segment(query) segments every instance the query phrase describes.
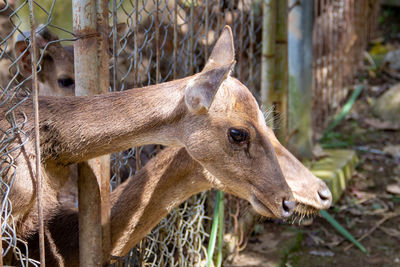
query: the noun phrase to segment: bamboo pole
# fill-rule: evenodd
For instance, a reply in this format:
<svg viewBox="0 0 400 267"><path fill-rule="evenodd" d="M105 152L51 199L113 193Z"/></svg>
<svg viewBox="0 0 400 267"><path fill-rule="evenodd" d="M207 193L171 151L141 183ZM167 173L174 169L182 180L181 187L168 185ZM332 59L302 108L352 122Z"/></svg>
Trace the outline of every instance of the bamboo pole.
<svg viewBox="0 0 400 267"><path fill-rule="evenodd" d="M109 181L110 165L109 156L103 156L78 164L79 174L78 186L79 190L79 232L80 266L99 266L108 258L109 244L110 246L109 225L110 208L109 197ZM73 23L74 31L78 39L74 44L74 53L75 79L76 83L75 94L79 96L87 95L91 95L108 92L109 86L108 57L107 51L108 45L108 2L104 0L73 0Z"/></svg>
<svg viewBox="0 0 400 267"><path fill-rule="evenodd" d="M270 97L275 109L274 113L279 115L279 120L276 120L274 127L276 130L277 137L281 143L286 144L288 115L287 103L288 95L288 61L287 30L287 15L288 5L287 0L280 1L277 1L276 32L275 63L275 76L274 89L270 91Z"/></svg>
<svg viewBox="0 0 400 267"><path fill-rule="evenodd" d="M276 32L276 0L264 0L262 8L263 8L263 15L262 38L262 52L261 75L261 102L264 108L272 106L271 95L274 90L275 74L275 46L276 38L275 40Z"/></svg>

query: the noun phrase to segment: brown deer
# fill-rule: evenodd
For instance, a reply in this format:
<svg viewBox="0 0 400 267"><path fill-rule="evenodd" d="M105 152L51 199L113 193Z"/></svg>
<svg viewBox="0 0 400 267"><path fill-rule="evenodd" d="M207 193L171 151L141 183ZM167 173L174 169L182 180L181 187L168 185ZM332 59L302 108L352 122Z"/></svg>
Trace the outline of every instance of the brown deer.
<svg viewBox="0 0 400 267"><path fill-rule="evenodd" d="M115 257L122 257L144 237L165 216L175 207L194 194L213 188L219 189L229 193L235 193L237 189L235 184L223 182L213 176L196 161L192 159L184 148L166 148L150 161L134 176L130 178L118 187L111 195L112 208L111 213L111 236L112 242L110 254ZM78 215L78 209L63 205L47 223L47 228L46 242L47 248L46 262L52 266L79 266ZM304 213L313 213L320 209L328 208L331 200L330 192L322 181L311 174L307 169L284 149L279 154L278 159L290 188L294 190L294 196L298 204L296 209L300 215ZM39 256L37 245L37 233L29 241L30 251L35 257Z"/></svg>
<svg viewBox="0 0 400 267"><path fill-rule="evenodd" d="M44 218L51 218L57 208L57 192L69 176L69 165L102 155L124 150L134 146L154 143L185 148L191 157L201 164L215 178L214 182L222 184L230 188L230 193L248 200L261 215L285 218L291 215L295 205L292 194L283 176L270 140L274 138L273 133L267 127L263 116L256 101L247 88L236 79L229 75L234 65L233 37L230 28L226 27L219 38L203 71L190 77L148 87L88 97L39 97L43 189L46 193L43 200ZM32 102L26 101L20 104L19 110L8 114L4 109L0 124L0 128L7 129L9 124L7 120L11 115L18 121L27 121L21 129L26 135L21 132L8 148L18 169L9 197L13 205L12 213L17 224L17 235L24 239L37 229L37 217L34 161L35 157L33 141L27 138L33 134L33 125ZM15 151L10 150L25 142L25 146ZM11 174L5 174L4 181L12 179Z"/></svg>
<svg viewBox="0 0 400 267"><path fill-rule="evenodd" d="M42 54L40 64L40 72L38 72L38 77L39 95L46 96L75 96L74 57L73 46L63 46L60 41L57 35L52 32L44 25L39 25L36 35L36 44L39 49L43 51ZM25 32L22 34L18 35L14 47L15 56L19 59L17 62L22 76L25 78L31 77L31 56L29 48L29 40L30 32ZM117 24L117 37L119 41L127 30L127 25L123 23Z"/></svg>

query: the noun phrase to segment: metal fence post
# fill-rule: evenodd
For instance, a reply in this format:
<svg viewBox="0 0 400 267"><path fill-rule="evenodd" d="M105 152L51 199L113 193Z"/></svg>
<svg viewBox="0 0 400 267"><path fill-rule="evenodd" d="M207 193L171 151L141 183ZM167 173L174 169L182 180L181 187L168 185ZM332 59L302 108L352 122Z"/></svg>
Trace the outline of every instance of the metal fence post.
<svg viewBox="0 0 400 267"><path fill-rule="evenodd" d="M313 1L300 0L302 1L289 0L289 6L293 6L289 14L288 31L288 50L289 76L288 131L291 137L289 143L290 150L298 156L305 157L310 157L312 148L312 133L311 120L312 98L312 29Z"/></svg>
<svg viewBox="0 0 400 267"><path fill-rule="evenodd" d="M108 34L110 29L109 24L109 17L108 0L97 0L97 30L99 34L99 44L98 57L99 63L98 67L99 77L99 91L95 93L105 93L109 92L110 88L109 54L109 45ZM110 206L111 208L110 199L110 155L105 155L100 158L100 165L101 171L99 176L101 183L100 191L101 193L101 214L102 236L102 242L103 262L108 261L111 243L110 228Z"/></svg>
<svg viewBox="0 0 400 267"><path fill-rule="evenodd" d="M73 0L73 23L74 31L78 39L74 44L74 58L76 87L75 90L76 95L93 95L107 92L109 88L108 55L107 52L108 45L107 41L108 35L108 1L102 0ZM110 163L109 156L103 156L98 158L92 159L87 162L79 164L79 179L78 183L79 191L79 232L80 266L100 266L102 262L107 259L109 248L109 218L110 210L109 195Z"/></svg>
<svg viewBox="0 0 400 267"><path fill-rule="evenodd" d="M3 243L2 238L2 226L1 228L2 222L2 218L0 215L0 267L3 267L3 250L2 241Z"/></svg>
<svg viewBox="0 0 400 267"><path fill-rule="evenodd" d="M45 266L45 247L44 230L44 226L42 200L43 193L41 169L40 133L39 132L39 113L38 92L39 94L38 85L37 64L37 60L38 50L36 44L36 28L34 14L34 10L33 1L31 0L28 2L29 6L31 34L31 58L32 80L32 95L34 114L34 127L35 149L35 161L36 183L36 192L38 213L39 243L40 258L41 266Z"/></svg>

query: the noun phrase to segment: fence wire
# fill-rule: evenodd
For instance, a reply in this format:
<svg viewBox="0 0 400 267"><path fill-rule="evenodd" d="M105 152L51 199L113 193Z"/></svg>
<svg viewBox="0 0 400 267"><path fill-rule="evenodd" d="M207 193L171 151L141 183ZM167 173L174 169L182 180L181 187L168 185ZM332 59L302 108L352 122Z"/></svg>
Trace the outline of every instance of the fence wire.
<svg viewBox="0 0 400 267"><path fill-rule="evenodd" d="M0 126L1 135L0 144L0 161L1 218L2 262L5 265L32 266L40 266L39 262L29 258L27 243L19 238L16 233L17 226L12 215L13 206L9 198L13 191L13 187L18 171L15 161L15 156L29 139L29 133L22 131L26 122L26 117L20 112L18 107L31 97L31 89L30 56L30 31L28 1L9 0L0 2L0 106L6 120ZM38 29L53 28L59 33L63 31L73 40L71 32L53 24L53 12L56 0L43 3L34 2L35 17L40 18L36 21L42 25ZM43 42L39 45L40 53L38 57L38 65L39 79L44 83L49 76L49 68L46 56L52 53L52 45L62 40L41 38Z"/></svg>
<svg viewBox="0 0 400 267"><path fill-rule="evenodd" d="M110 0L110 90L117 91L159 83L183 77L201 71L221 30L226 25L232 26L236 51L237 66L234 73L252 92L259 100L261 77L260 69L262 38L262 1L258 0ZM314 130L325 127L323 119L332 114L339 108L346 93L344 89L354 78L366 44L373 31L378 9L378 1L330 0L314 0L314 107ZM24 246L24 241L18 239L11 214L12 206L8 198L17 170L12 153L19 150L27 139L22 140L21 145L13 147L12 143L18 135L28 137L22 130L25 120L16 119L15 115L21 102L14 101L17 95L24 101L30 97L30 76L26 77L20 67L29 47L29 36L22 32L29 30L27 7L27 1L8 0L0 3L0 84L1 90L0 107L8 110L5 114L9 125L0 125L1 135L0 144L1 234L3 259L16 258L21 266L31 265L38 266L38 262L30 259L27 247L22 254L20 248ZM204 193L193 197L173 211L135 248L122 260L115 266L202 266L206 260L206 248L214 199L208 194ZM47 92L45 88L63 88L60 94L73 94L73 58L68 47L74 39L72 32L72 9L70 1L43 0L35 3L37 24L43 24L41 28L49 29L39 60L39 79L41 83L41 94ZM112 188L132 175L162 148L154 144L111 155ZM233 197L227 197L228 210L225 222L225 232L232 235L239 235L230 251L236 253L246 244L246 236L238 227L239 208L248 205ZM69 181L70 185L66 187L66 201L76 201L76 192L72 189L77 181ZM46 65L48 55L56 62L61 54L62 63L50 68ZM27 47L19 53L14 49L16 42L24 39ZM60 73L70 75L57 80Z"/></svg>
<svg viewBox="0 0 400 267"><path fill-rule="evenodd" d="M314 0L313 54L313 65L314 69L313 86L313 129L317 132L322 132L330 121L326 119L334 114L341 106L343 101L347 95L350 86L354 84L354 80L361 67L364 56L365 50L369 40L376 34L376 30L379 8L379 1L367 0L360 1L350 0Z"/></svg>
<svg viewBox="0 0 400 267"><path fill-rule="evenodd" d="M0 25L1 29L0 36L0 66L1 64L0 75L1 79L0 84L1 89L0 108L7 111L3 114L8 122L8 125L1 125L0 154L0 165L1 211L1 233L3 264L7 264L6 259L14 257L19 260L22 266L30 265L37 266L39 262L29 259L27 254L21 252L20 247L27 247L26 243L17 237L16 232L16 226L12 214L12 204L8 198L15 180L17 171L13 154L20 149L27 140L27 136L22 129L25 121L16 119L15 112L20 104L29 97L29 92L22 88L22 83L19 77L19 71L16 65L12 50L13 44L12 36L18 31L18 27L22 21L18 14L15 13L16 1L5 1L0 4ZM26 96L19 102L13 101L16 94L23 94ZM17 136L23 136L20 145L15 145L13 142Z"/></svg>
<svg viewBox="0 0 400 267"><path fill-rule="evenodd" d="M158 83L184 77L199 72L204 65L219 34L225 25L230 25L233 31L238 63L235 74L258 98L260 87L260 72L259 63L261 59L261 1L170 1L166 0L132 1L113 1L110 20L114 22L113 32L110 36L113 40L113 57L110 69L113 81L112 90L116 91ZM206 263L206 247L209 234L203 229L211 226L209 217L213 208L212 200L205 193L193 197L171 213L144 239L140 245L133 249L125 259L123 266L202 266ZM146 146L117 154L112 156L112 165L115 171L112 180L112 184L117 184L131 175L156 152L157 147ZM226 232L233 232L233 216L227 216L226 225ZM208 209L204 204L207 198L209 204Z"/></svg>

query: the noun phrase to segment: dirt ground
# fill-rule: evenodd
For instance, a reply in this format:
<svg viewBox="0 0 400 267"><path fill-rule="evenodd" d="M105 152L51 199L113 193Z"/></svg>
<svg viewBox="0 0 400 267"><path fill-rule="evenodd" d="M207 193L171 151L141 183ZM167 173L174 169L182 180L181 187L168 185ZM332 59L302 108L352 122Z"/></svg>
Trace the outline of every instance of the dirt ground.
<svg viewBox="0 0 400 267"><path fill-rule="evenodd" d="M334 139L344 147L356 149L360 161L353 176L339 202L329 209L329 213L357 239L363 238L361 242L369 253L363 253L358 247L353 246L324 219L319 217L306 221L304 225L279 225L275 223L267 222L258 227L257 233L249 239L246 249L239 254L232 266L299 266L303 267L356 266L400 266L400 193L390 193L390 187L399 190L400 186L400 156L394 156L387 151L393 150L400 155L400 126L384 121L379 121L372 115L371 106L375 99L385 92L392 85L400 81L386 75L378 70L372 70L366 66L360 73L366 86L362 93L345 119L335 130ZM391 45L399 46L399 41L395 39Z"/></svg>

